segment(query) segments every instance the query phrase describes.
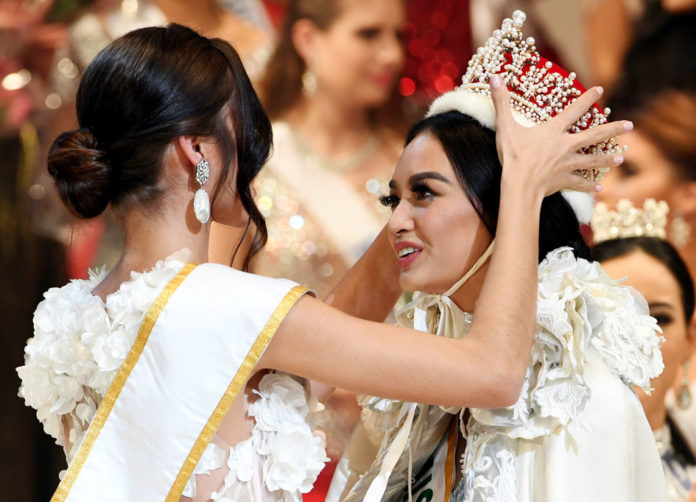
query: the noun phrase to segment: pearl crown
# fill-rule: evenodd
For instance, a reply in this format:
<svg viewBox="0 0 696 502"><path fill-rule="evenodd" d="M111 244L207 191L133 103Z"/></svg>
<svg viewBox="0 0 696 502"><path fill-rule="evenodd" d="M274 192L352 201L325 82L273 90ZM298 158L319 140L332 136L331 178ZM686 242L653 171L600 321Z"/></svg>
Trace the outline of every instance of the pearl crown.
<svg viewBox="0 0 696 502"><path fill-rule="evenodd" d="M669 205L664 201L656 201L652 198L645 201L643 208L635 208L629 199L621 199L618 203L615 210L609 210L605 204L600 202L596 204L592 224L593 236L595 244L612 239L638 237L653 237L665 239L666 233L667 215L669 211Z"/></svg>
<svg viewBox="0 0 696 502"><path fill-rule="evenodd" d="M500 29L495 30L484 46L479 48L469 61L467 70L458 89L480 94L490 95L489 77L498 73L511 92L512 108L534 123L543 122L560 113L586 90L576 79L575 73L569 72L538 54L533 37L524 38L521 29L526 18L524 11L516 10L511 17L504 20ZM577 122L570 127L569 132L575 133L605 123L610 112L608 108L602 110L595 103ZM617 144L615 138L582 149L582 153L603 154L613 154L622 153L623 148ZM583 171L583 176L594 181L599 181L608 171L608 167Z"/></svg>

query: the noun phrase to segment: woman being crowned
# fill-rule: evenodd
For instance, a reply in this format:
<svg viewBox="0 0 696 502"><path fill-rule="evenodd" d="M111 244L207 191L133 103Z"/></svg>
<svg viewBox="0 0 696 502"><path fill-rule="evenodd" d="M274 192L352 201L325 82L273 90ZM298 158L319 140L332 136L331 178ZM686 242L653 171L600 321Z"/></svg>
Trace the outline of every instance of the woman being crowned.
<svg viewBox="0 0 696 502"><path fill-rule="evenodd" d="M653 502L666 500L665 481L652 432L632 386L649 391L650 383L663 369L657 325L641 295L609 278L598 263L592 262L579 225L590 221L593 209L592 196L564 190L543 198L540 220L536 329L522 391L515 405L496 409L443 407L364 396L362 422L339 465L327 500L374 502L380 500L567 502ZM388 225L401 268L400 283L404 290L417 291L412 302L397 317L400 324L446 338L466 338L488 269L489 257L494 245L499 211L501 166L496 149L496 120L489 83L490 75L500 74L510 92L515 121L527 126L549 121L584 92L574 76L539 55L531 38L524 39L521 30L525 15L517 10L471 59L461 87L436 99L425 118L413 127L384 201L393 211ZM595 105L568 129L574 134L605 122L607 114ZM608 154L620 160L622 148L612 139L585 149L600 158ZM598 166L584 174L597 181L606 171ZM367 461L366 445L378 453ZM500 316L506 316L506 305L500 304Z"/></svg>

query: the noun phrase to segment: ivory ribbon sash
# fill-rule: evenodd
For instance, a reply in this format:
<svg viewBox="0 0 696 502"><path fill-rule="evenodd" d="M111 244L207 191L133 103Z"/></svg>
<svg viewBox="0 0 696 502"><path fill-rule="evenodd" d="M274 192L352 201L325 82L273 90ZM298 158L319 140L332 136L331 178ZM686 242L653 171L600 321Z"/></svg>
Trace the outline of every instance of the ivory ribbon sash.
<svg viewBox="0 0 696 502"><path fill-rule="evenodd" d="M418 292L414 296L414 300L397 315L397 319L412 316L414 329L445 337L458 339L466 335L468 331L467 315L458 309L450 297L460 289L489 259L493 252L495 245L494 239L488 247L467 272L449 289L444 294L427 294ZM409 438L413 435L414 418L418 403L403 402L401 406L397 423L401 424L383 456L379 472L372 481L362 502L378 502L382 500L391 475L399 459L409 444ZM451 414L462 413L463 409L450 407L441 409ZM411 485L408 489L408 501L412 501ZM421 422L419 427L429 427ZM409 459L409 471L413 463ZM408 321L402 324L408 325Z"/></svg>
<svg viewBox="0 0 696 502"><path fill-rule="evenodd" d="M201 456L235 397L241 390L287 312L307 290L290 281L254 276L216 264L195 265L187 264L167 285L148 311L132 348L101 403L79 450L51 502L135 501L177 501Z"/></svg>

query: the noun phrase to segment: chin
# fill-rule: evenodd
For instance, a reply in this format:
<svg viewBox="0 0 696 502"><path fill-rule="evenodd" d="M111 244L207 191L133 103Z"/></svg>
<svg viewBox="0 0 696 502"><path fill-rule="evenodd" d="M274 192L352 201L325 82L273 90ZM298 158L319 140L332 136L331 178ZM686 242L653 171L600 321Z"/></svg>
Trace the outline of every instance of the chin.
<svg viewBox="0 0 696 502"><path fill-rule="evenodd" d="M391 93L390 89L386 91L380 88L373 90L364 92L361 101L363 107L372 109L379 108L385 105L389 98Z"/></svg>
<svg viewBox="0 0 696 502"><path fill-rule="evenodd" d="M420 284L418 281L414 281L412 277L410 277L407 271L401 271L399 278L399 285L403 291L411 291L409 292L421 291Z"/></svg>
<svg viewBox="0 0 696 502"><path fill-rule="evenodd" d="M399 280L400 287L405 291L416 292L420 292L432 294L442 293L446 289L439 288L430 280L419 279L417 275L409 273L409 270L401 273Z"/></svg>

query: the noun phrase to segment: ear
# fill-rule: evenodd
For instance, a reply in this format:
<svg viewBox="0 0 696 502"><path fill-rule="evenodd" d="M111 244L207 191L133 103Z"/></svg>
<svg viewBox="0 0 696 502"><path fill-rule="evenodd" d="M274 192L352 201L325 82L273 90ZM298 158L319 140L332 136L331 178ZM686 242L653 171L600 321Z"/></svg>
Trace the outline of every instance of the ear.
<svg viewBox="0 0 696 502"><path fill-rule="evenodd" d="M190 162L192 166L196 166L203 157L201 150L201 140L196 136L180 136L176 139L179 148L186 159Z"/></svg>
<svg viewBox="0 0 696 502"><path fill-rule="evenodd" d="M673 189L673 194L671 198L671 203L674 210L680 212L687 220L692 220L696 219L696 181L691 181L682 183Z"/></svg>
<svg viewBox="0 0 696 502"><path fill-rule="evenodd" d="M307 66L309 66L314 53L317 40L320 30L313 22L307 19L300 19L291 27L291 40L296 50Z"/></svg>

